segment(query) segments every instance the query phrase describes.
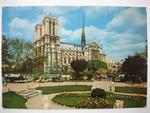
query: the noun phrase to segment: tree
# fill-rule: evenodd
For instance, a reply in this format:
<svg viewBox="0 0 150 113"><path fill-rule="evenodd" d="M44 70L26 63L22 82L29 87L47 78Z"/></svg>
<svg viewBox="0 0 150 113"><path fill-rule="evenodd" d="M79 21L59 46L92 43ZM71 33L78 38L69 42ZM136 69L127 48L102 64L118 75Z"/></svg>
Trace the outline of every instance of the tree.
<svg viewBox="0 0 150 113"><path fill-rule="evenodd" d="M30 42L26 41L23 39L18 38L12 39L8 38L4 35L2 35L2 70L3 74L10 73L22 73L23 70L22 69L23 65L25 65L25 63L29 58L34 59L32 58L33 56L33 44ZM29 67L28 69L30 69Z"/></svg>
<svg viewBox="0 0 150 113"><path fill-rule="evenodd" d="M35 57L33 60L34 64L33 72L36 73L43 73L44 71L44 66L43 68L45 58L43 57L45 56L37 56L39 57Z"/></svg>
<svg viewBox="0 0 150 113"><path fill-rule="evenodd" d="M104 74L107 73L107 69L105 68L98 68L96 72L100 74Z"/></svg>
<svg viewBox="0 0 150 113"><path fill-rule="evenodd" d="M107 72L107 64L105 62L98 60L92 60L88 62L88 67L89 73L91 70L92 74L92 79L94 76L95 78L97 74L103 74Z"/></svg>
<svg viewBox="0 0 150 113"><path fill-rule="evenodd" d="M127 76L128 74L129 79L130 77L133 82L137 81L139 82L140 80L147 81L147 61L145 57L139 54L137 54L133 56L129 56L128 59L127 57L123 63L121 68L122 72L126 74Z"/></svg>
<svg viewBox="0 0 150 113"><path fill-rule="evenodd" d="M76 79L80 79L81 77L80 71L81 72L82 72L87 68L88 64L88 62L84 60L73 60L71 63L72 70L73 69L76 73Z"/></svg>
<svg viewBox="0 0 150 113"><path fill-rule="evenodd" d="M28 58L32 58L33 56L33 44L30 42L28 42L23 39L15 38L16 39L11 39L10 42L9 50L12 56L12 62L13 60L12 64L14 68L13 69L13 73L23 73L21 72L22 70L22 66L26 61Z"/></svg>
<svg viewBox="0 0 150 113"><path fill-rule="evenodd" d="M90 62L89 60L88 66L88 70L90 70L94 71L94 72L98 70L98 68L108 69L107 68L107 64L105 62L98 60L91 60Z"/></svg>
<svg viewBox="0 0 150 113"><path fill-rule="evenodd" d="M21 67L20 72L24 74L29 74L33 73L33 70L35 66L35 63L33 59L29 58L27 58L25 62L24 61Z"/></svg>
<svg viewBox="0 0 150 113"><path fill-rule="evenodd" d="M10 58L11 60L11 55L9 51L10 40L4 35L2 35L2 73L5 74L6 74L11 72L10 67L10 62L11 64Z"/></svg>

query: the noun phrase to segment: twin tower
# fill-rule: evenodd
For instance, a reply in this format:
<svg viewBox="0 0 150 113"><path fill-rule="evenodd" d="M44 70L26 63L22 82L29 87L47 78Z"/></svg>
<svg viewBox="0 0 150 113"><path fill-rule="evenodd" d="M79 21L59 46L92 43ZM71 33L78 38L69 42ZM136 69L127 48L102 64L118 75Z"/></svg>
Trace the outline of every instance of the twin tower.
<svg viewBox="0 0 150 113"><path fill-rule="evenodd" d="M46 16L41 24L37 24L35 28L35 45L34 43L35 49L35 56L38 57L44 57L44 62L43 69L44 73L49 73L54 74L61 73L62 67L61 57L60 44L60 38L59 23L57 19L53 17L47 16ZM86 43L85 40L84 23L84 17L83 19L82 34L81 39L81 43L80 45L82 48L83 49Z"/></svg>

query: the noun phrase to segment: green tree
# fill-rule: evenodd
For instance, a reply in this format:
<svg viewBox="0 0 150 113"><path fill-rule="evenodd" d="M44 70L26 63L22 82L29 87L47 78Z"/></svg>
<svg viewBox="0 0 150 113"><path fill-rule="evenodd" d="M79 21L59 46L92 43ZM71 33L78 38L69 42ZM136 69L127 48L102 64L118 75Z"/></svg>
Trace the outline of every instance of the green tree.
<svg viewBox="0 0 150 113"><path fill-rule="evenodd" d="M96 77L97 74L104 74L107 70L107 64L105 62L98 60L92 60L88 62L88 68L89 72L92 72L92 76L91 74L87 74L91 76L89 77L93 77L91 78Z"/></svg>
<svg viewBox="0 0 150 113"><path fill-rule="evenodd" d="M5 74L12 72L11 71L10 67L11 61L11 55L9 51L10 40L4 35L2 35L2 73Z"/></svg>
<svg viewBox="0 0 150 113"><path fill-rule="evenodd" d="M33 72L36 73L44 73L44 66L43 68L45 58L43 57L45 56L37 56L39 57L35 57L33 60L34 64L33 67L34 65L33 70Z"/></svg>
<svg viewBox="0 0 150 113"><path fill-rule="evenodd" d="M21 73L22 69L21 69L23 64L28 58L32 58L33 56L33 44L30 42L28 42L23 39L15 38L16 39L11 39L10 41L10 45L9 50L12 55L12 62L13 60L12 64L14 68L13 69L13 73Z"/></svg>
<svg viewBox="0 0 150 113"><path fill-rule="evenodd" d="M75 78L77 79L81 79L81 75L80 72L82 72L87 68L88 64L88 62L84 60L73 60L71 63L72 70L73 69L76 73Z"/></svg>
<svg viewBox="0 0 150 113"><path fill-rule="evenodd" d="M129 78L132 78L130 79L134 82L137 81L139 82L140 80L147 81L147 62L146 57L143 56L139 54L137 54L133 56L128 56L130 57L126 58L122 65L121 69L123 73L127 74Z"/></svg>
<svg viewBox="0 0 150 113"><path fill-rule="evenodd" d="M94 71L94 72L98 70L98 68L102 68L107 69L107 64L105 62L98 60L91 60L90 62L89 60L88 66L88 70L90 70Z"/></svg>
<svg viewBox="0 0 150 113"><path fill-rule="evenodd" d="M33 59L29 58L28 57L24 63L23 63L21 67L20 72L24 74L29 74L33 73L33 70L35 66L35 63Z"/></svg>
<svg viewBox="0 0 150 113"><path fill-rule="evenodd" d="M23 39L16 38L14 39L7 38L5 35L2 35L2 70L3 74L10 73L22 73L22 68L25 63L28 59L33 57L33 44L30 42L26 41ZM28 69L30 69L29 67Z"/></svg>

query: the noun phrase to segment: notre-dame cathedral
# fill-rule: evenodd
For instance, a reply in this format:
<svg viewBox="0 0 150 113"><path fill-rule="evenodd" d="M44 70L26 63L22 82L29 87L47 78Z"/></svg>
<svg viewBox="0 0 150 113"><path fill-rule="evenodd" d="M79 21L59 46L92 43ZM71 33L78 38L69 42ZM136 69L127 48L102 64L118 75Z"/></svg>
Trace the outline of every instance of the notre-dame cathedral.
<svg viewBox="0 0 150 113"><path fill-rule="evenodd" d="M83 20L82 30L81 37L81 42L80 44L76 44L67 42L60 42L60 38L61 38L59 31L59 21L55 18L50 16L46 16L41 24L37 24L35 28L35 42L34 47L35 45L36 55L37 57L41 55L42 56L45 58L43 67L44 71L44 73L56 73L67 72L71 71L71 67L70 65L73 60L80 59L85 59L86 61L93 60L98 60L106 62L108 66L110 66L114 63L109 60L108 61L106 54L103 52L102 47L102 46L97 44L96 42L86 43L86 37L84 27L84 17Z"/></svg>

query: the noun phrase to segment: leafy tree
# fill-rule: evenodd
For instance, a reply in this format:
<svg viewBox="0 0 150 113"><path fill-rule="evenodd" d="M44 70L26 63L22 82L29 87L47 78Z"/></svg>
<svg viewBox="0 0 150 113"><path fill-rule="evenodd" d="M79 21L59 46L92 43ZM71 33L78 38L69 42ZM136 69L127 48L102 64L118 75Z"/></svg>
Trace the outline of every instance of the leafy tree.
<svg viewBox="0 0 150 113"><path fill-rule="evenodd" d="M35 57L33 60L34 64L33 67L34 65L33 70L33 72L36 73L43 73L44 71L43 64L44 66L44 60L45 60L44 56L37 56L39 57Z"/></svg>
<svg viewBox="0 0 150 113"><path fill-rule="evenodd" d="M93 76L93 71L87 71L83 72L84 77L87 77L87 80L92 80Z"/></svg>
<svg viewBox="0 0 150 113"><path fill-rule="evenodd" d="M87 68L88 64L88 62L84 60L73 60L71 63L72 70L73 69L76 73L76 79L80 79L81 77L80 71L81 72L82 72Z"/></svg>
<svg viewBox="0 0 150 113"><path fill-rule="evenodd" d="M107 70L107 64L104 62L99 60L92 60L88 62L88 70L92 72L92 76L91 77L93 78L93 77L96 77L97 74L103 74L106 73ZM90 74L91 75L91 74Z"/></svg>
<svg viewBox="0 0 150 113"><path fill-rule="evenodd" d="M96 72L96 73L103 74L107 73L107 69L103 68L98 68Z"/></svg>
<svg viewBox="0 0 150 113"><path fill-rule="evenodd" d="M32 73L35 66L35 63L33 59L29 58L28 57L24 63L23 63L21 67L20 72L26 74L31 74Z"/></svg>
<svg viewBox="0 0 150 113"><path fill-rule="evenodd" d="M105 62L98 60L91 60L90 62L89 60L88 66L88 70L97 71L99 69L97 68L102 68L107 69L107 64Z"/></svg>
<svg viewBox="0 0 150 113"><path fill-rule="evenodd" d="M147 80L147 61L145 57L139 54L137 54L133 56L128 56L130 57L126 58L122 65L121 69L123 73L127 74L129 78L132 78L130 79L134 82L136 81L140 81L140 79L141 79L145 81Z"/></svg>
<svg viewBox="0 0 150 113"><path fill-rule="evenodd" d="M14 71L13 73L23 73L21 72L22 70L22 65L30 56L30 59L33 55L33 44L30 42L28 42L23 39L15 38L16 39L11 39L10 41L10 45L9 50L12 55L12 59L13 63Z"/></svg>
<svg viewBox="0 0 150 113"><path fill-rule="evenodd" d="M33 56L33 44L30 42L28 42L23 39L16 38L14 39L10 39L8 38L4 35L2 35L2 70L3 74L10 73L23 73L22 70L22 68L24 64L28 59L28 58L32 58Z"/></svg>
<svg viewBox="0 0 150 113"><path fill-rule="evenodd" d="M10 40L4 35L2 35L2 70L3 74L5 74L11 72L10 67L10 62L11 64L10 58L11 60L11 55L9 51Z"/></svg>
<svg viewBox="0 0 150 113"><path fill-rule="evenodd" d="M9 52L8 51L9 41L4 34L3 36L2 34L2 55L3 53L2 60L3 65L4 63L8 63Z"/></svg>

